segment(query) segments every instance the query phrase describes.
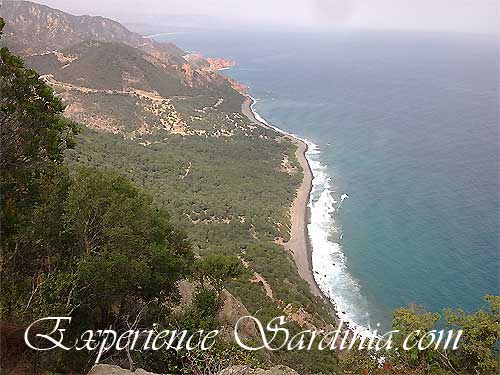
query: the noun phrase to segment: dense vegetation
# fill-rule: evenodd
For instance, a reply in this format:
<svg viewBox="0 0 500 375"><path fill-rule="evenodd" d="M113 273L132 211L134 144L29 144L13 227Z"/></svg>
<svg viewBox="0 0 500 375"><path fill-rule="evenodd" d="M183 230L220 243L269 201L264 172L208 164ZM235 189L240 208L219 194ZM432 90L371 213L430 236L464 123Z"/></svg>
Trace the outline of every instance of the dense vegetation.
<svg viewBox="0 0 500 375"><path fill-rule="evenodd" d="M249 137L237 134L227 138L169 136L168 140L147 146L142 145L133 140L126 140L117 135L102 133L87 129L83 131L79 145L69 155L69 161L81 165L113 167L149 192L158 205L166 209L178 225L186 231L196 253L201 255L220 254L237 256L248 264L250 272L225 282L225 287L241 300L250 313L265 321L280 315L288 315L305 308L307 319L319 328L333 321L325 305L312 295L306 282L301 279L291 258L274 239L281 238L288 240L289 215L288 210L302 175L291 176L279 171L282 154L286 152L292 154L294 150L289 143L281 140L273 141L257 136ZM316 353L320 360L311 360L314 356L309 353L289 353L285 351L274 354L273 361L305 372L335 369L336 358L331 353L321 352ZM260 284L253 282L253 271L262 275L272 288L274 300L268 297ZM293 330L298 331L300 326L292 321ZM288 305L288 313L283 312Z"/></svg>
<svg viewBox="0 0 500 375"><path fill-rule="evenodd" d="M113 171L73 165L68 167L64 162L65 151L74 147L78 126L62 116L64 105L34 71L25 68L21 60L3 47L0 52L1 197L1 283L0 316L4 338L43 316L70 316L74 319L69 334L78 334L87 329L113 328L119 332L131 328L131 324L170 326L171 309L179 298L177 283L180 279L200 277L207 281L196 293L192 305L185 311L177 314L175 318L186 321L190 328L202 326L214 329L217 325L217 315L220 304L219 291L210 287L242 272L239 261L222 255L207 262L197 261L186 236L172 226L169 216L131 182ZM81 371L88 367L88 353L56 351L43 355L16 346L10 341L2 350L2 368L6 369L24 362L27 373L54 371L62 372ZM174 353L162 353L167 359L159 362L165 370L189 366L189 356ZM149 363L142 353L132 353L131 360L122 353L110 353L105 354L116 363Z"/></svg>

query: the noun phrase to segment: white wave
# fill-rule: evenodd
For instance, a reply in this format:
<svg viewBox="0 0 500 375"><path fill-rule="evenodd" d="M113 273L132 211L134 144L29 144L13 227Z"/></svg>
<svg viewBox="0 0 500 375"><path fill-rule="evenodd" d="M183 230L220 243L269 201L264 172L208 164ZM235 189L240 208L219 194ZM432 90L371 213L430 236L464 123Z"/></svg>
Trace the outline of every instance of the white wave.
<svg viewBox="0 0 500 375"><path fill-rule="evenodd" d="M361 294L359 285L349 273L347 268L345 255L340 244L334 239L343 237L336 225L334 215L337 202L334 196L331 179L327 172L327 168L319 160L320 151L317 145L309 143L309 148L306 154L313 173L313 186L309 204L311 216L308 231L312 248L312 264L315 280L322 291L334 304L339 317L348 323L351 328L369 332L369 317L367 303ZM341 194L340 203L348 198L348 194Z"/></svg>
<svg viewBox="0 0 500 375"><path fill-rule="evenodd" d="M308 233L312 248L312 264L314 279L326 297L330 299L334 305L339 318L344 320L351 329L370 334L368 307L366 302L360 292L359 286L347 270L346 261L341 245L332 239L340 232L335 226L334 215L338 201L334 197L334 193L331 178L327 172L327 167L319 161L320 150L317 145L292 133L286 132L268 123L255 109L256 99L249 96L252 101L250 108L255 118L269 127L283 134L292 136L306 143L308 147L305 155L313 175L312 189L308 205L310 209L310 222L308 226ZM348 194L341 194L339 206L347 198Z"/></svg>
<svg viewBox="0 0 500 375"><path fill-rule="evenodd" d="M348 198L349 198L349 195L344 193L344 195L343 193L340 197L340 201L338 205L337 209L339 209L343 202Z"/></svg>

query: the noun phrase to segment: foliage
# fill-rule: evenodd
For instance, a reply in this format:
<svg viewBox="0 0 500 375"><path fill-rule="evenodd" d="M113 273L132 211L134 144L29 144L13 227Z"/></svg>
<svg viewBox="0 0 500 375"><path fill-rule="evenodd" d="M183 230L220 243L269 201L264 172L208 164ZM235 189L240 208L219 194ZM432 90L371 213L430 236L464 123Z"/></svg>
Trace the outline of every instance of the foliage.
<svg viewBox="0 0 500 375"><path fill-rule="evenodd" d="M426 350L422 351L418 349L417 344L420 340L424 338L425 333L431 330L441 318L439 314L427 312L422 309L418 306L412 306L409 308L400 308L396 310L393 315L393 321L392 325L394 330L398 330L399 334L396 336L395 345L401 348L406 337L409 337L407 344L412 349L404 351L400 359L404 361L406 366L411 367L420 367L433 362L437 360L437 352L433 350Z"/></svg>
<svg viewBox="0 0 500 375"><path fill-rule="evenodd" d="M136 358L137 366L151 372L158 373L176 374L197 375L213 375L217 374L222 370L235 365L244 365L256 367L263 367L265 364L253 353L242 349L236 344L219 340L215 344L211 349L204 351L197 349L191 351L183 350L176 352L172 350L168 351L149 352L141 353L140 358Z"/></svg>
<svg viewBox="0 0 500 375"><path fill-rule="evenodd" d="M152 324L159 318L168 316L168 307L178 300L177 281L190 275L194 256L186 236L172 226L168 215L153 204L153 199L142 192L127 179L110 170L76 166L66 167L63 163L64 151L73 146L77 125L61 116L65 107L34 71L24 68L23 61L4 48L0 52L1 125L2 255L0 264L1 282L0 314L1 323L22 327L36 319L47 316L72 316L74 321L66 336L68 340L87 329L113 328L119 332L139 323ZM88 359L80 354L69 355L63 352L52 352L42 357L31 353L30 365L40 364L39 368L30 368L32 372L52 370L59 372L79 371L86 367ZM195 307L203 318L213 317L219 306L219 299L207 293L197 294Z"/></svg>
<svg viewBox="0 0 500 375"><path fill-rule="evenodd" d="M34 205L42 192L39 183L48 170L61 163L64 157L64 150L74 147L74 137L78 130L77 125L61 116L65 106L53 93L52 89L45 84L33 70L25 68L22 60L9 52L8 48L1 48L0 53L0 192L2 198L0 218L2 223L1 232L4 259L9 259L24 245L20 242L12 241L19 229L25 227L30 219L27 207Z"/></svg>
<svg viewBox="0 0 500 375"><path fill-rule="evenodd" d="M500 341L500 296L486 296L485 299L489 307L469 314L460 311L445 310L446 325L440 321L440 314L430 313L417 306L397 309L394 314L393 329L401 331L394 343L394 348L402 348L404 338L409 337L407 344L409 348L422 338L424 347L429 341L424 336L424 332L435 332L438 338L440 330L454 330L455 334L460 330L464 330L456 351L451 349L452 342L446 350L442 345L444 341L439 346L433 345L424 350L413 349L409 350L393 350L388 353L384 353L384 365L379 364L380 354L373 351L351 351L341 355L342 367L347 374L397 375L401 374L416 375L490 375L499 373L500 367L499 345Z"/></svg>
<svg viewBox="0 0 500 375"><path fill-rule="evenodd" d="M500 357L499 353L500 337L500 296L489 296L484 297L489 307L487 309L468 314L461 310L456 311L450 310L445 310L445 316L448 323L453 327L464 330L464 336L458 351L453 353L451 360L455 367L465 370L465 372L481 374L496 373L500 373Z"/></svg>
<svg viewBox="0 0 500 375"><path fill-rule="evenodd" d="M96 329L112 327L118 331L127 328L127 324L140 314L144 308L164 310L168 303L176 301L178 296L176 282L189 274L193 256L185 237L172 227L165 213L156 209L147 198L122 177L108 171L104 172L83 168L69 171L61 169L56 176L43 186L45 194L32 211L35 221L17 234L16 241L22 241L25 247L3 264L0 307L2 319L28 322L43 316L72 316L75 323L71 327L75 333L85 329Z"/></svg>
<svg viewBox="0 0 500 375"><path fill-rule="evenodd" d="M205 256L197 260L194 266L195 272L203 288L207 280L219 290L221 290L223 286L223 282L228 279L236 278L244 272L241 261L236 257L213 253Z"/></svg>

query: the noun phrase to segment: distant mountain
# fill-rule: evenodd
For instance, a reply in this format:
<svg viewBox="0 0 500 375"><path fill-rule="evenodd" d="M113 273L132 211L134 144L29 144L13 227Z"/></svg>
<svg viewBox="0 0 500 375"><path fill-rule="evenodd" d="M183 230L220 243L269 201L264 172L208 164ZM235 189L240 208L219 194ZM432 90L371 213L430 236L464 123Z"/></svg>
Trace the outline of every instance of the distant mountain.
<svg viewBox="0 0 500 375"><path fill-rule="evenodd" d="M116 21L98 16L76 16L39 4L28 1L3 1L0 6L0 16L6 20L6 26L4 32L7 44L13 51L24 55L45 53L61 49L89 40L94 40L106 42L119 42L142 50L166 61L174 61L186 53L172 43L161 43L132 32Z"/></svg>
<svg viewBox="0 0 500 375"><path fill-rule="evenodd" d="M200 111L208 104L218 103L219 98L223 98L217 108L231 112L239 112L243 97L233 89L229 80L213 71L197 68L184 60L182 64L171 65L141 50L122 43L114 43L95 41L85 41L73 46L49 53L26 56L26 64L37 71L58 93L69 105L66 115L94 129L115 133L120 133L129 138L134 138L145 133L151 134L159 132L196 132L197 124L191 122L191 110L199 106ZM174 103L178 97L186 98L181 102Z"/></svg>
<svg viewBox="0 0 500 375"><path fill-rule="evenodd" d="M69 104L66 115L90 128L111 133L119 133L128 138L136 139L146 135L178 133L185 134L217 134L222 129L233 126L232 122L227 122L225 111L230 113L239 112L243 98L237 90L243 89L237 83L215 72L219 69L234 64L223 59L206 59L199 55L187 54L173 44L157 42L130 31L118 22L103 17L85 16L76 16L42 5L26 1L4 1L1 7L0 16L6 20L6 26L2 42L24 57L27 65L37 71L59 94ZM215 105L211 120L193 120L193 116ZM222 119L218 126L207 129L207 123L216 117Z"/></svg>
<svg viewBox="0 0 500 375"><path fill-rule="evenodd" d="M27 63L41 74L49 74L59 81L95 89L123 90L128 87L149 91L161 92L164 96L185 94L187 84L185 75L182 69L182 64L174 65L168 65L153 56L146 53L141 50L122 43L116 43L88 40L52 53L47 53L39 55L33 55L26 57Z"/></svg>
<svg viewBox="0 0 500 375"><path fill-rule="evenodd" d="M0 9L0 16L7 22L1 42L23 56L27 65L43 75L45 80L70 104L67 115L92 128L110 132L126 134L130 137L136 137L138 128L152 132L159 130L173 131L187 128L190 117L185 118L174 110L172 104L161 110L151 109L158 103L169 101L175 96L204 97L201 103L217 102L218 98L225 98L220 108L238 112L243 98L234 88L241 89L236 83L215 72L231 63L221 59L205 59L200 56L188 55L174 44L157 42L130 31L115 20L94 16L76 16L39 4L27 1L4 1ZM97 99L100 105L94 104Z"/></svg>

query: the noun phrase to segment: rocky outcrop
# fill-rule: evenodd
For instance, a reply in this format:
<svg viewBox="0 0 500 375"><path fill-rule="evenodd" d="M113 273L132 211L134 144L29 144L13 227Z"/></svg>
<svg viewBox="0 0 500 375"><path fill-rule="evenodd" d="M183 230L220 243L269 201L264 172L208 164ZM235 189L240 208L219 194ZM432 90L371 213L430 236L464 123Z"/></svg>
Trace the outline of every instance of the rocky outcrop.
<svg viewBox="0 0 500 375"><path fill-rule="evenodd" d="M236 62L232 60L227 60L223 58L210 58L210 57L206 59L208 61L210 70L215 71L225 69L232 67L236 65Z"/></svg>
<svg viewBox="0 0 500 375"><path fill-rule="evenodd" d="M250 313L242 303L230 293L226 290L221 291L221 297L223 300L223 305L219 313L219 319L222 323L221 332L222 336L228 338L233 337L236 324L241 317L250 315ZM244 340L254 338L257 336L257 331L255 323L251 319L246 319L241 321L238 327L238 336Z"/></svg>

